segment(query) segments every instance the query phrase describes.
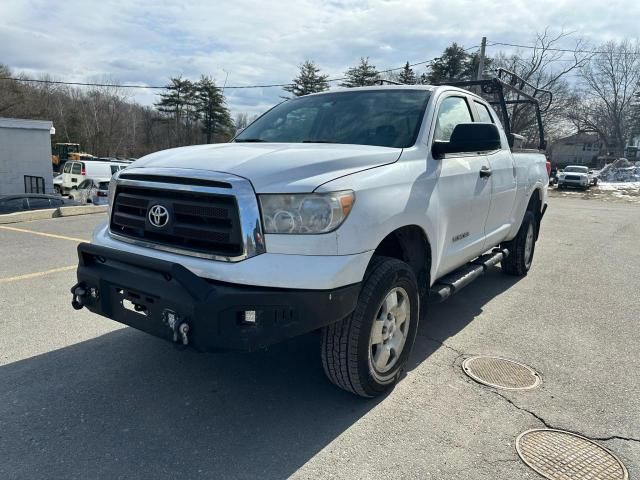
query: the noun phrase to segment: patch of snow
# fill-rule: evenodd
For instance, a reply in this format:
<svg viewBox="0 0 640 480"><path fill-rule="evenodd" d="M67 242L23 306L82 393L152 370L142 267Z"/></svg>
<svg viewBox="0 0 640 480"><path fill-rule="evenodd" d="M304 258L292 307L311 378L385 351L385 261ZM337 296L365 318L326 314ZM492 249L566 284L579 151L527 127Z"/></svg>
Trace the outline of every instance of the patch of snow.
<svg viewBox="0 0 640 480"><path fill-rule="evenodd" d="M599 171L597 175L600 181L609 182L640 182L640 162L631 162L624 158L620 158L607 165L601 170Z"/></svg>
<svg viewBox="0 0 640 480"><path fill-rule="evenodd" d="M600 181L597 185L597 188L602 191L609 191L632 190L640 190L640 181L622 182L604 182Z"/></svg>

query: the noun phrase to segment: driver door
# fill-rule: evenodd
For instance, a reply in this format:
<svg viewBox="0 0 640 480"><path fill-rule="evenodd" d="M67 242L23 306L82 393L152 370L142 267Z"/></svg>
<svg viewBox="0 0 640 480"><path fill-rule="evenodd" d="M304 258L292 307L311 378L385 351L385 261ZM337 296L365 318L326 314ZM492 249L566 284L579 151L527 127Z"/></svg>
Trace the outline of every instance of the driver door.
<svg viewBox="0 0 640 480"><path fill-rule="evenodd" d="M435 186L441 214L439 221L441 227L439 237L442 253L437 275L442 276L483 253L485 249L485 226L491 203L491 177L482 175L481 170L488 168L486 156L475 152L474 153L448 153L441 159L430 161L439 162L439 176ZM473 118L468 97L458 92L450 92L440 98L435 119L435 128L431 142L438 141L449 141L454 128L457 124L473 122Z"/></svg>

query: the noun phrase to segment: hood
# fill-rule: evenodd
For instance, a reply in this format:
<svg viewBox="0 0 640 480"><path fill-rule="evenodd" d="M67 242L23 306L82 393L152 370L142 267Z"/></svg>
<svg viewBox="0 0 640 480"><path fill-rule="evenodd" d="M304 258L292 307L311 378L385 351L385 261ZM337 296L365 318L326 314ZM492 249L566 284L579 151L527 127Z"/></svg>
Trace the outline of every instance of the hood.
<svg viewBox="0 0 640 480"><path fill-rule="evenodd" d="M395 162L401 154L402 149L361 145L262 143L227 143L223 144L191 146L161 151L146 156L133 163L133 167L153 167L199 169L228 173L243 177L251 181L257 193L283 193L310 192L319 186L331 180L363 170Z"/></svg>
<svg viewBox="0 0 640 480"><path fill-rule="evenodd" d="M588 173L580 172L560 172L559 175L562 176L570 176L587 177L587 179L589 175Z"/></svg>

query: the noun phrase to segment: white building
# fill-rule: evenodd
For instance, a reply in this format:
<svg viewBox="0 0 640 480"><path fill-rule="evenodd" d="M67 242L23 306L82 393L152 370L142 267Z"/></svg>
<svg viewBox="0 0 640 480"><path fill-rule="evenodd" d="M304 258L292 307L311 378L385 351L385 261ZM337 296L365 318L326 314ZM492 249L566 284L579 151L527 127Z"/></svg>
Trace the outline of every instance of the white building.
<svg viewBox="0 0 640 480"><path fill-rule="evenodd" d="M53 126L51 121L17 119L0 117L0 195L23 193L53 193L51 150L51 140L50 136L53 132Z"/></svg>

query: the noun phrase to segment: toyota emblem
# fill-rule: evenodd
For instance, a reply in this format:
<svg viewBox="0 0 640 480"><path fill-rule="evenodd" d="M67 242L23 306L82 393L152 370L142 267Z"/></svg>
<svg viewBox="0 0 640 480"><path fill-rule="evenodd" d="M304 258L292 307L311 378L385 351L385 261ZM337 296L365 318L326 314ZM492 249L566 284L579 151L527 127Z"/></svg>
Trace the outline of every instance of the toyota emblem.
<svg viewBox="0 0 640 480"><path fill-rule="evenodd" d="M149 221L154 227L161 228L167 225L169 220L169 213L166 207L156 204L149 209L148 216Z"/></svg>

